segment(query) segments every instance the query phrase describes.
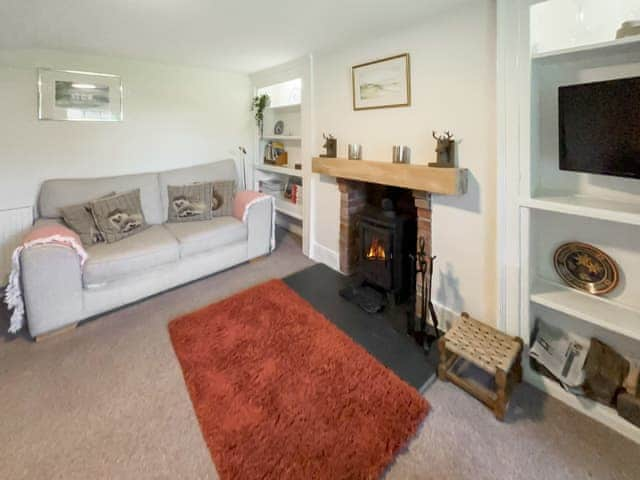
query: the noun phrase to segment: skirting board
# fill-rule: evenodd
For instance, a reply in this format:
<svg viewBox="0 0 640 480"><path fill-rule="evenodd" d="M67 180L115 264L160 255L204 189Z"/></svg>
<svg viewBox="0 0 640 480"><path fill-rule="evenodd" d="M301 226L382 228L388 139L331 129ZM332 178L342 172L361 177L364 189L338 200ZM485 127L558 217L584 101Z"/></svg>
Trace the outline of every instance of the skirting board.
<svg viewBox="0 0 640 480"><path fill-rule="evenodd" d="M334 270L339 272L339 257L338 253L316 242L312 242L310 252L310 257L311 259L320 263L323 263Z"/></svg>

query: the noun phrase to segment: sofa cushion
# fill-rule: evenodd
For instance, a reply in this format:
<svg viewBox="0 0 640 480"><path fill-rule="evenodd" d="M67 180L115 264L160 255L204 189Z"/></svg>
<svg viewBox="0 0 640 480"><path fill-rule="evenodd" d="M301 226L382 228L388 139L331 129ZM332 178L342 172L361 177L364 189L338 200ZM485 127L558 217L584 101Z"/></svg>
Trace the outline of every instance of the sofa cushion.
<svg viewBox="0 0 640 480"><path fill-rule="evenodd" d="M246 225L234 217L217 217L211 220L198 222L178 223L171 223L165 224L165 228L177 239L180 245L180 253L181 257L185 257L199 253L216 249L223 246L241 241L246 241L248 236Z"/></svg>
<svg viewBox="0 0 640 480"><path fill-rule="evenodd" d="M88 246L105 241L103 233L98 229L91 208L91 202L85 202L85 203L62 207L61 211L64 221L70 228L76 232L82 241L83 245ZM116 194L114 191L105 196L112 196Z"/></svg>
<svg viewBox="0 0 640 480"><path fill-rule="evenodd" d="M183 168L161 172L157 175L159 176L160 191L165 221L168 209L168 191L167 187L170 185L184 185L199 182L237 181L236 164L233 159L229 159L220 161Z"/></svg>
<svg viewBox="0 0 640 480"><path fill-rule="evenodd" d="M205 183L198 183L180 186L168 185L168 197L169 201L168 216L168 221L173 223L184 222L208 220L212 217L211 206L213 191L213 185L210 181Z"/></svg>
<svg viewBox="0 0 640 480"><path fill-rule="evenodd" d="M147 222L151 224L159 224L163 222L166 216L166 207L161 202L158 174L154 173L110 177L78 179L55 179L45 181L41 188L38 200L38 212L40 217L49 218L62 218L61 208L68 205L84 203L112 192L119 193L136 189L140 189L142 209Z"/></svg>
<svg viewBox="0 0 640 480"><path fill-rule="evenodd" d="M96 224L98 228L103 235L107 243L112 243L137 234L149 227L143 215L140 199L140 191L137 189L132 191L119 194L94 201L89 204Z"/></svg>
<svg viewBox="0 0 640 480"><path fill-rule="evenodd" d="M179 260L179 244L175 237L168 232L162 225L155 225L137 234L111 244L105 243L93 245L87 249L89 257L84 266L83 279L85 287L95 287L123 277L142 273L154 267Z"/></svg>

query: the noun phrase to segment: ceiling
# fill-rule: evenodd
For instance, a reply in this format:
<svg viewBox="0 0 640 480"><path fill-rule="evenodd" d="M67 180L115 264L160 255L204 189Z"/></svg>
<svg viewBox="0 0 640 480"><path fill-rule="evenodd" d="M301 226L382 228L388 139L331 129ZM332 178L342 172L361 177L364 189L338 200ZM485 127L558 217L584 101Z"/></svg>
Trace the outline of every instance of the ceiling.
<svg viewBox="0 0 640 480"><path fill-rule="evenodd" d="M156 0L0 0L0 49L43 48L205 67L244 72L253 72L297 58L307 53L332 49L342 44L400 29L416 23L464 0Z"/></svg>

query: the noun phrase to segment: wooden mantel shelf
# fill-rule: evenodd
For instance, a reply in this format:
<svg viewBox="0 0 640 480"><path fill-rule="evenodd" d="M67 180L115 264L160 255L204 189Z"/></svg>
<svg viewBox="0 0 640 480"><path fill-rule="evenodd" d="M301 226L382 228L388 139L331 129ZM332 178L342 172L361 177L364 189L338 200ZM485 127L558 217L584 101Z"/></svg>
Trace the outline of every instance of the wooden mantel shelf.
<svg viewBox="0 0 640 480"><path fill-rule="evenodd" d="M385 162L358 160L351 160L340 158L313 157L312 172L335 177L392 186L445 195L459 195L467 192L467 169L451 168L441 168L429 167L425 165L397 164Z"/></svg>

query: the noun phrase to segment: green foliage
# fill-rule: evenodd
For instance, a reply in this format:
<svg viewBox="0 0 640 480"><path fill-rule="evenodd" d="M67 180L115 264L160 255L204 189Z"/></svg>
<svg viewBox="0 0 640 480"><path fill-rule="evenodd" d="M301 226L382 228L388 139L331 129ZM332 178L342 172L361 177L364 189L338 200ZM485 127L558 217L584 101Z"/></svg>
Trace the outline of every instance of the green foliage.
<svg viewBox="0 0 640 480"><path fill-rule="evenodd" d="M255 117L256 121L259 126L262 124L264 117L264 109L269 105L270 97L266 94L262 94L264 95L254 96L252 104L252 110L255 111Z"/></svg>

